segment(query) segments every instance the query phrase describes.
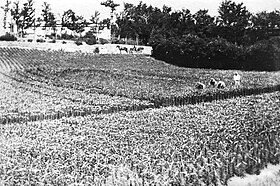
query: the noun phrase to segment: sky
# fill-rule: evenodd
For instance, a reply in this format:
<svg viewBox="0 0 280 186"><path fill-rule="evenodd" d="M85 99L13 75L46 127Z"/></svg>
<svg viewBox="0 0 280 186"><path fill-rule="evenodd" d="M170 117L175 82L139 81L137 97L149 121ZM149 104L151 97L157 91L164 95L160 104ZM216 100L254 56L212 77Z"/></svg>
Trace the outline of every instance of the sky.
<svg viewBox="0 0 280 186"><path fill-rule="evenodd" d="M50 4L53 11L58 18L62 15L65 10L72 9L77 15L81 15L88 19L92 15L93 15L96 10L101 13L100 17L103 19L109 16L110 9L103 6L99 4L106 0L34 0L36 9L37 10L37 14L41 14L41 10L43 2L46 2ZM220 4L223 0L142 0L142 2L155 7L161 8L165 5L172 8L173 10L177 10L188 9L193 13L194 13L200 9L208 9L211 16L217 15L217 11ZM264 10L271 11L276 9L280 10L280 0L233 0L237 3L243 2L250 12L254 13L259 12ZM114 2L122 5L117 8L117 12L123 11L123 6L124 2L127 3L131 3L135 5L139 4L140 0L114 0ZM2 6L6 0L0 0ZM20 4L27 1L25 0L20 0Z"/></svg>
<svg viewBox="0 0 280 186"><path fill-rule="evenodd" d="M110 8L107 8L99 3L106 1L104 0L34 0L35 4L36 11L36 15L40 15L42 7L43 2L49 3L57 19L60 19L64 11L71 9L78 15L84 16L84 18L89 19L93 15L95 11L100 11L100 19L108 18L110 14ZM142 2L155 7L161 8L165 5L172 8L173 11L177 10L188 9L190 10L192 14L201 9L208 9L210 15L215 16L218 14L217 11L220 5L223 0L142 0ZM267 11L280 10L280 0L233 0L234 2L239 3L243 2L244 4L251 13L255 13L260 12L265 10ZM121 6L117 7L117 12L123 11L123 3L131 3L135 5L139 4L140 0L113 0ZM4 10L0 9L0 30L2 29L3 11ZM0 0L0 6L3 6L5 4L6 0ZM26 0L19 0L21 6ZM10 0L13 2L16 0Z"/></svg>

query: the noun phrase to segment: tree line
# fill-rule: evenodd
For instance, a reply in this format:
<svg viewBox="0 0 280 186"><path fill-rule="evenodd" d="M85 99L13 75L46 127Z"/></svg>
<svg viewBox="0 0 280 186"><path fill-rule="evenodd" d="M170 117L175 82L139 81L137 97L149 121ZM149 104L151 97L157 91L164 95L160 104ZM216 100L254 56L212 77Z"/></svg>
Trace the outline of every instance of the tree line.
<svg viewBox="0 0 280 186"><path fill-rule="evenodd" d="M155 57L176 65L188 67L206 68L229 69L258 70L280 70L280 40L278 36L280 35L280 13L278 9L271 12L264 11L254 14L250 12L243 3L236 3L230 0L226 0L221 2L218 8L218 16L212 16L208 14L208 10L203 9L198 11L193 14L188 9L184 9L177 11L172 11L171 7L165 6L161 9L147 5L141 2L136 6L132 4L126 3L123 12L121 12L117 20L119 27L115 32L122 37L138 37L142 44L153 46L153 54Z"/></svg>
<svg viewBox="0 0 280 186"><path fill-rule="evenodd" d="M61 20L62 26L74 31L79 34L83 32L85 27L89 25L95 25L85 36L93 39L98 30L105 26L111 29L113 43L121 43L125 42L120 38L136 39L141 45L149 45L153 47L153 53L154 57L158 58L177 65L191 67L240 69L253 70L280 70L280 59L279 49L280 21L280 13L278 9L270 12L264 11L256 13L251 13L243 3L236 3L230 0L223 0L218 8L218 16L211 16L206 9L201 9L193 14L187 9L173 11L171 7L165 6L161 8L151 6L141 1L136 5L129 3L124 3L124 9L120 12L116 13L116 7L120 5L115 3L111 0L108 0L100 4L111 8L111 15L116 14L116 24L112 24L112 17L107 19L99 20L100 13L96 10L89 20L84 19L84 17L76 14L73 10L68 10L63 13ZM35 23L45 27L51 27L55 31L57 24L57 20L52 12L49 4L44 2L41 17L35 20L33 4L33 0L28 0L23 4L23 8L19 9L19 3L15 1L11 11L12 17L18 28L23 32L26 28L39 26ZM11 2L7 0L6 6L2 7L6 13Z"/></svg>

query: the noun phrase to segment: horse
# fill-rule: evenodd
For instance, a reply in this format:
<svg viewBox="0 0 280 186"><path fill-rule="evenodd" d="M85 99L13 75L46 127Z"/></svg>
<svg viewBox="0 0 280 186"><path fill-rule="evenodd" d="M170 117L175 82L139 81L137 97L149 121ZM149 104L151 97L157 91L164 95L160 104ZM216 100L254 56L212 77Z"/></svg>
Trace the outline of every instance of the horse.
<svg viewBox="0 0 280 186"><path fill-rule="evenodd" d="M121 51L123 50L127 52L125 53L128 53L128 51L127 47L122 47L118 45L116 46L119 50L121 55Z"/></svg>
<svg viewBox="0 0 280 186"><path fill-rule="evenodd" d="M143 49L145 48L141 47L136 48L135 44L134 47L130 48L129 53L133 54L133 52L139 53L143 51L141 50L145 50Z"/></svg>

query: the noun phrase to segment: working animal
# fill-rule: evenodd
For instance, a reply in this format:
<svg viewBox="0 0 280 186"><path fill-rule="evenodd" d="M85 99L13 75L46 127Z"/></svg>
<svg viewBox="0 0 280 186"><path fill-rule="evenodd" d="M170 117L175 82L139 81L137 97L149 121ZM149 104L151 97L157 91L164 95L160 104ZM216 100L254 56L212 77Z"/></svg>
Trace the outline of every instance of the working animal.
<svg viewBox="0 0 280 186"><path fill-rule="evenodd" d="M133 54L134 52L139 53L143 51L141 50L145 50L144 49L143 47L139 47L137 48L134 44L134 47L130 48L129 53Z"/></svg>
<svg viewBox="0 0 280 186"><path fill-rule="evenodd" d="M121 55L121 51L123 50L127 52L125 53L128 53L128 51L127 47L122 47L118 45L116 46L119 50Z"/></svg>

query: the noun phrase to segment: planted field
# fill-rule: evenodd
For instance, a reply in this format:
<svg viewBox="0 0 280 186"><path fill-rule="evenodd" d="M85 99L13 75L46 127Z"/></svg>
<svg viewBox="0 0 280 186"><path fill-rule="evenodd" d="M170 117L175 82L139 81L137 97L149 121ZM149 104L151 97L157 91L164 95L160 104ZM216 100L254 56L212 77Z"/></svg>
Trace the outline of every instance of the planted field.
<svg viewBox="0 0 280 186"><path fill-rule="evenodd" d="M35 81L31 82L18 81L10 76L1 74L0 77L0 87L1 91L0 98L0 123L7 123L25 121L31 121L47 119L56 119L67 116L81 116L93 114L116 112L122 110L142 110L153 105L147 101L143 101L132 99L93 93L89 91L82 91L52 86Z"/></svg>
<svg viewBox="0 0 280 186"><path fill-rule="evenodd" d="M269 163L280 164L280 72L251 72L239 71L242 77L241 86L234 86L232 81L233 71L179 68L145 56L121 55L98 55L57 51L45 51L32 49L4 48L0 49L0 185L142 185L225 185L232 176L241 176L245 173L256 174ZM226 82L226 89L211 88L208 84L205 90L195 89L196 82L208 83L210 77ZM172 105L181 107L163 107Z"/></svg>
<svg viewBox="0 0 280 186"><path fill-rule="evenodd" d="M112 114L105 114L56 120L49 120L16 124L1 125L1 133L0 180L7 185L23 185L27 184L42 185L69 185L74 184L89 185L209 185L226 184L229 178L235 175L241 176L245 173L257 173L268 163L278 164L280 160L280 130L279 126L280 120L280 94L279 92L268 94L232 99L227 100L181 107L173 107L134 112L123 112Z"/></svg>
<svg viewBox="0 0 280 186"><path fill-rule="evenodd" d="M199 69L189 69L172 66L145 56L121 55L97 55L81 53L74 53L59 51L42 51L33 49L31 50L11 48L0 48L0 54L2 51L2 58L9 56L5 61L10 61L9 64L17 64L23 68L10 65L9 69L24 69L22 73L17 73L16 78L26 81L37 81L47 83L53 86L64 87L79 90L90 90L95 93L126 97L133 99L149 100L157 106L170 105L181 105L240 96L270 92L280 89L280 72L252 72L238 71L242 77L241 86L234 86L232 78L234 71L230 71ZM209 86L204 90L196 90L195 85L198 81L208 85L210 78L224 81L226 84L226 89L217 89Z"/></svg>

